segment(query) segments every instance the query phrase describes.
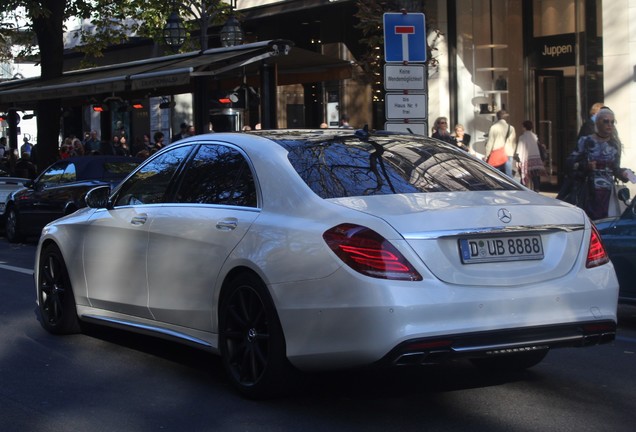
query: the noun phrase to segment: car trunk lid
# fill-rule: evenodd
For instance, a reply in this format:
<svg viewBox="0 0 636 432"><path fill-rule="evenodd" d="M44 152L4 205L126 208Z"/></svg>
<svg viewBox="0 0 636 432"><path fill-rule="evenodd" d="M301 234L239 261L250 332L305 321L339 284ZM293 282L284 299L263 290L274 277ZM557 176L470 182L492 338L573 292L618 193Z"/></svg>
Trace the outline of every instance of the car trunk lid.
<svg viewBox="0 0 636 432"><path fill-rule="evenodd" d="M389 195L335 199L336 203L382 218L394 228L415 252L423 264L438 278L448 283L483 286L504 286L535 283L563 276L572 269L584 244L585 215L581 210L535 193L524 191L485 191L420 194Z"/></svg>

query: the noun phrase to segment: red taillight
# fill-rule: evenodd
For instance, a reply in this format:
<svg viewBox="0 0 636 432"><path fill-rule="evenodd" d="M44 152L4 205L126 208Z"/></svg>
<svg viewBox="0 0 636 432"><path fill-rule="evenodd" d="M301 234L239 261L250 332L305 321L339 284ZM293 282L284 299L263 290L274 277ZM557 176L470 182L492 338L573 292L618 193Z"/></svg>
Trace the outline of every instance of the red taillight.
<svg viewBox="0 0 636 432"><path fill-rule="evenodd" d="M609 258L604 247L602 243L601 238L595 226L592 223L592 230L587 258L586 263L586 268L591 268L605 264L609 262Z"/></svg>
<svg viewBox="0 0 636 432"><path fill-rule="evenodd" d="M362 226L351 224L342 224L324 232L323 238L334 253L351 268L367 276L386 279L415 281L422 280L421 276L395 247L380 235L371 229Z"/></svg>

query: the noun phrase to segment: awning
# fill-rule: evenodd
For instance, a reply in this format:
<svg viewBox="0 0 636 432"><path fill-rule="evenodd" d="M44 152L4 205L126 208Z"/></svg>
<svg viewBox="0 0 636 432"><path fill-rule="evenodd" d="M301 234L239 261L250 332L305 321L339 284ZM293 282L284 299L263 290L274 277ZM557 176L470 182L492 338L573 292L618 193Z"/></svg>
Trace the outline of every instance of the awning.
<svg viewBox="0 0 636 432"><path fill-rule="evenodd" d="M317 53L292 47L293 43L286 40L274 40L242 45L235 47L210 49L203 52L194 52L147 59L125 63L67 72L58 78L47 80L35 78L8 81L0 84L0 111L13 107L24 109L32 108L37 101L56 98L67 99L82 98L87 99L93 95L131 93L156 94L163 95L190 92L191 78L200 75L206 75L219 78L226 76L237 77L236 69L240 69L246 73L257 74L260 61L268 59L277 63L281 84L286 84L316 81L318 76L325 75L324 80L330 80L337 76L346 78L351 76L351 66L348 62L323 56Z"/></svg>

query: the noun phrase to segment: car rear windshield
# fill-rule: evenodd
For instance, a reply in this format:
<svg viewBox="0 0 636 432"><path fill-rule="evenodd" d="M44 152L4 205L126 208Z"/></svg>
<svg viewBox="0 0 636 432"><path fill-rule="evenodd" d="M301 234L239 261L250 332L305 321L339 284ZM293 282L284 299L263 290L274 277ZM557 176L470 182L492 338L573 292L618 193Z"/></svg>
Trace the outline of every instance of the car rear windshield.
<svg viewBox="0 0 636 432"><path fill-rule="evenodd" d="M362 140L352 134L347 136L326 134L322 136L308 139L274 139L289 151L288 158L299 175L316 194L323 198L330 198L390 194L496 190L519 190L519 185L506 176L489 168L465 151L426 137L405 135L381 135Z"/></svg>

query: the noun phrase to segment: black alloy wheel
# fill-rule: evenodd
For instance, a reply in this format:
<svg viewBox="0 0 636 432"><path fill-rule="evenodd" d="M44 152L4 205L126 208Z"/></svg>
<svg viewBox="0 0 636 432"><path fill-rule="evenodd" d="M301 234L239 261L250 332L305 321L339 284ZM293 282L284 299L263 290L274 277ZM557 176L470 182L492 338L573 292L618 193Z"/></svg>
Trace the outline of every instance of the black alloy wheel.
<svg viewBox="0 0 636 432"><path fill-rule="evenodd" d="M17 211L14 206L8 207L5 223L5 235L7 239L10 243L18 243L22 241L23 237L19 231L19 217Z"/></svg>
<svg viewBox="0 0 636 432"><path fill-rule="evenodd" d="M80 327L76 309L76 305L68 271L59 248L52 244L45 247L41 253L39 264L39 271L37 285L37 291L41 325L49 332L55 334L71 334L80 332Z"/></svg>
<svg viewBox="0 0 636 432"><path fill-rule="evenodd" d="M221 302L219 319L220 329L219 336L220 350L224 366L233 384L243 396L255 399L271 397L279 394L286 389L287 378L293 370L286 357L284 335L274 305L263 283L253 274L243 274L234 279L231 283Z"/></svg>

